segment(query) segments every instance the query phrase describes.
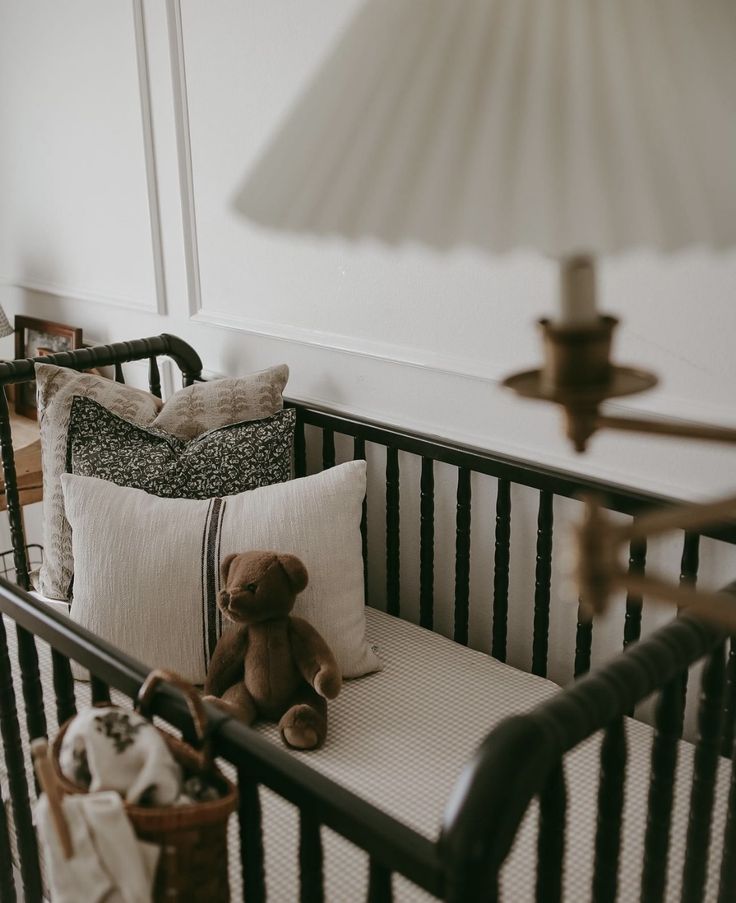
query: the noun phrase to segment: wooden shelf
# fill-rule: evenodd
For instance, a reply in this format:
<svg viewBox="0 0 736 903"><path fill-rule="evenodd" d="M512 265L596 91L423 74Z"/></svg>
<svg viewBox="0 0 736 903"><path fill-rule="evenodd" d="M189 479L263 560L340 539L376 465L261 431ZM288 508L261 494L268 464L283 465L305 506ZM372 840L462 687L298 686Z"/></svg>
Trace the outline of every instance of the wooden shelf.
<svg viewBox="0 0 736 903"><path fill-rule="evenodd" d="M43 494L42 482L41 449L38 423L34 420L19 416L14 413L11 416L11 426L17 479L21 505L31 504L42 500ZM0 470L0 511L7 509L7 503L3 475Z"/></svg>

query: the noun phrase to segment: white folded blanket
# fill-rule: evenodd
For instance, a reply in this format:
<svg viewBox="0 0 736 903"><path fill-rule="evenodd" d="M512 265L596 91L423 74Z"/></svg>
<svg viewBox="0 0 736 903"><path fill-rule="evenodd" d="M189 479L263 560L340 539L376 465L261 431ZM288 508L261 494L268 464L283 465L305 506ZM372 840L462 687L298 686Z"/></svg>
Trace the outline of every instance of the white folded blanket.
<svg viewBox="0 0 736 903"><path fill-rule="evenodd" d="M149 903L152 897L152 889L160 847L137 840L118 793L110 792L67 796L62 801L63 814L69 828L73 851L71 858L65 857L51 814L49 803L45 793L39 798L36 808L36 820L45 855L49 888L54 903L98 903Z"/></svg>
<svg viewBox="0 0 736 903"><path fill-rule="evenodd" d="M117 790L128 803L164 806L173 804L181 792L182 771L160 734L153 725L140 715L114 707L89 708L76 716L65 733L59 756L59 764L63 774L70 780L88 789L92 793L102 790Z"/></svg>

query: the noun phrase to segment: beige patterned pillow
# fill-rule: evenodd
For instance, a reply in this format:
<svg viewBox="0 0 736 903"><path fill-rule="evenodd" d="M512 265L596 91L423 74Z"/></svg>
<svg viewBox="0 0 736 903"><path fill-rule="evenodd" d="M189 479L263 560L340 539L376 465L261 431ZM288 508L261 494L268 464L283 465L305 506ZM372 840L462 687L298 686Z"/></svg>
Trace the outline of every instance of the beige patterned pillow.
<svg viewBox="0 0 736 903"><path fill-rule="evenodd" d="M216 380L192 386L175 393L165 404L149 393L93 375L38 362L36 366L37 401L43 461L44 515L44 561L39 574L39 590L48 598L68 600L73 572L71 530L65 516L60 477L67 469L67 433L73 396L88 397L98 402L115 414L140 426L155 426L184 439L194 438L202 432L240 421L266 418L283 409L282 392L288 378L288 367L282 365L239 378Z"/></svg>
<svg viewBox="0 0 736 903"><path fill-rule="evenodd" d="M152 425L185 440L189 440L211 429L246 420L261 420L276 413L283 408L282 393L288 379L289 373L287 365L281 365L240 378L225 378L210 382L198 383L177 392L168 400Z"/></svg>

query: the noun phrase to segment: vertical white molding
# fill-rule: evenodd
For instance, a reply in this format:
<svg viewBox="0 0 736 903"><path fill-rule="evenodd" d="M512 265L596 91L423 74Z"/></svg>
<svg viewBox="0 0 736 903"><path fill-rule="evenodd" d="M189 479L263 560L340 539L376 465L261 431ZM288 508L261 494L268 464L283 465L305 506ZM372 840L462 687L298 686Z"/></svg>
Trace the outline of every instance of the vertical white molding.
<svg viewBox="0 0 736 903"><path fill-rule="evenodd" d="M143 0L132 0L138 77L146 174L149 215L156 290L156 309L159 314L167 314L167 297L164 267L157 166L153 132L154 128L151 101L149 65L143 6Z"/></svg>
<svg viewBox="0 0 736 903"><path fill-rule="evenodd" d="M192 317L201 311L201 287L194 192L191 144L181 4L180 0L167 0L167 16L169 33L171 68L177 138L177 148L187 279L189 313Z"/></svg>

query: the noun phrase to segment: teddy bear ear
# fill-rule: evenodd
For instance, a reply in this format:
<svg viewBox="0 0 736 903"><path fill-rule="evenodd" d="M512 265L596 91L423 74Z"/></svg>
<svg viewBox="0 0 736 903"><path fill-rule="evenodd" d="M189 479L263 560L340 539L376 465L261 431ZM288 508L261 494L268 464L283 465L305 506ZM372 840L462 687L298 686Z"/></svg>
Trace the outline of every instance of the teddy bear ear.
<svg viewBox="0 0 736 903"><path fill-rule="evenodd" d="M229 574L229 569L232 562L237 556L236 552L228 555L221 561L220 568L221 583L223 586L227 583Z"/></svg>
<svg viewBox="0 0 736 903"><path fill-rule="evenodd" d="M308 583L308 574L306 568L300 559L293 555L287 554L283 554L278 556L279 563L286 574L290 584L295 593L300 593L305 589Z"/></svg>

